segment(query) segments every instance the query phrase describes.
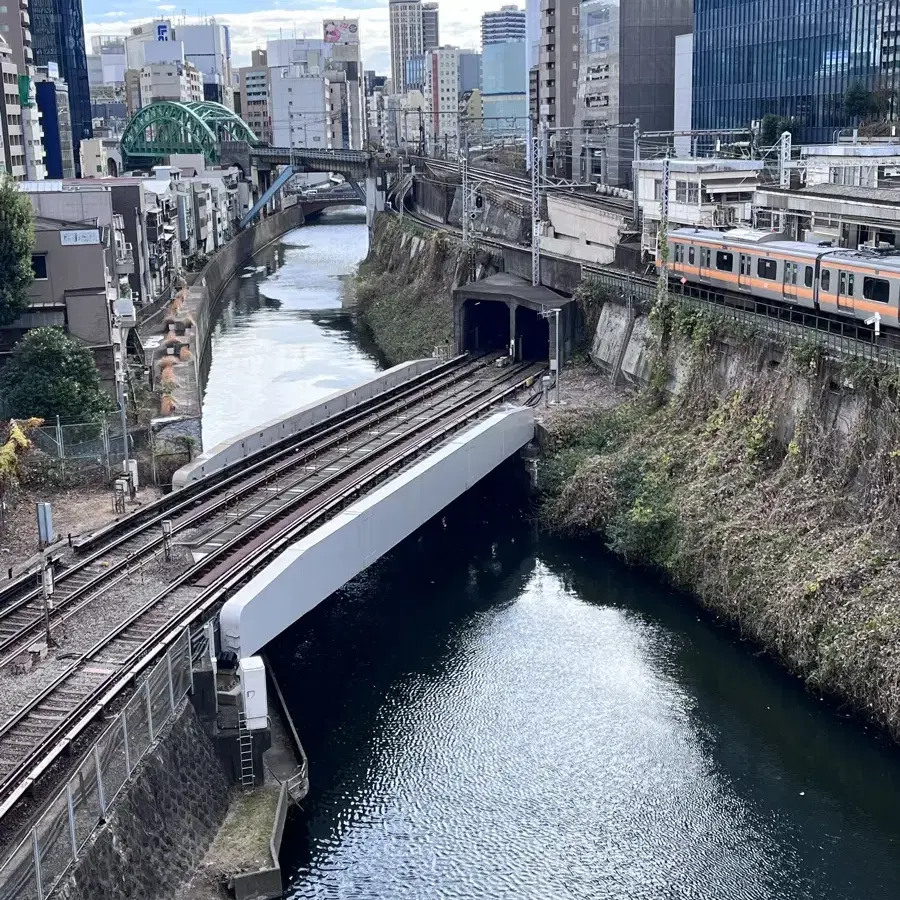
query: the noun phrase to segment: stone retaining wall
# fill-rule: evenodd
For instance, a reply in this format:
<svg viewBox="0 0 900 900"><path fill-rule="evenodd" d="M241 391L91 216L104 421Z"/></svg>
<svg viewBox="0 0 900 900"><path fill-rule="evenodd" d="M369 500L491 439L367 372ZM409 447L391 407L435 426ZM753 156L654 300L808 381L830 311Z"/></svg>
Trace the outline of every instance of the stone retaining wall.
<svg viewBox="0 0 900 900"><path fill-rule="evenodd" d="M51 896L56 900L99 900L103 898L129 898L133 900L169 900L177 895L178 888L202 859L228 809L229 786L211 740L201 726L191 702L186 701L181 712L144 760L117 800L109 820L97 833L68 877Z"/></svg>

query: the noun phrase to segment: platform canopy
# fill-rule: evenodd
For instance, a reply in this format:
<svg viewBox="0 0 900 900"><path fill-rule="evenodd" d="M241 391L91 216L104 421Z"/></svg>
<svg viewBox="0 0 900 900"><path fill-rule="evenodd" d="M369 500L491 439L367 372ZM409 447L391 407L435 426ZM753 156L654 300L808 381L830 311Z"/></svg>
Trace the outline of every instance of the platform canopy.
<svg viewBox="0 0 900 900"><path fill-rule="evenodd" d="M259 140L249 127L234 111L219 103L210 101L185 103L172 101L157 101L139 110L126 127L121 140L123 158L140 162L149 160L160 161L172 154L203 154L208 162L217 162L219 144L224 141L258 144Z"/></svg>

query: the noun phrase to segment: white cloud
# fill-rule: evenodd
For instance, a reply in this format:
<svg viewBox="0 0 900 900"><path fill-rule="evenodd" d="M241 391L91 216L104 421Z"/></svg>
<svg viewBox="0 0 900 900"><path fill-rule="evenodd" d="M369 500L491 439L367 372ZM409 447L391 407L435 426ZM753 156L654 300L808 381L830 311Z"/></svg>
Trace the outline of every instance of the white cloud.
<svg viewBox="0 0 900 900"><path fill-rule="evenodd" d="M390 52L387 2L369 9L350 10L324 0L321 7L315 10L284 9L278 6L283 0L271 0L276 8L237 13L211 13L217 22L230 26L234 67L249 65L251 50L265 47L266 40L292 36L317 38L321 35L322 21L325 17L340 16L359 18L364 66L385 74L389 72ZM463 5L453 0L444 0L440 7L441 19L440 25L441 43L480 49L480 19L483 12L499 7L499 0L471 0ZM109 34L111 25L119 26L122 34L133 26L149 20L147 16L126 20L124 12L104 13L103 18L121 17L117 22L88 22L85 26L86 35ZM159 5L159 10L175 10L175 5ZM198 21L197 17L188 16L187 23Z"/></svg>
<svg viewBox="0 0 900 900"><path fill-rule="evenodd" d="M165 4L159 4L158 9L165 11L171 11L177 8L175 5Z"/></svg>

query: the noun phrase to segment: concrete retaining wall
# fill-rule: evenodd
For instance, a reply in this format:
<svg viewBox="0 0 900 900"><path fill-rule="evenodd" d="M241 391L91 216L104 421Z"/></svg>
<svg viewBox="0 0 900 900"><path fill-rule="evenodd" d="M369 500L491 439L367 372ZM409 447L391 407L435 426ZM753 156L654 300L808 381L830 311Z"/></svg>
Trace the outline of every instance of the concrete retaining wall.
<svg viewBox="0 0 900 900"><path fill-rule="evenodd" d="M244 432L200 455L192 462L178 470L173 477L173 487L177 489L249 456L254 453L311 427L329 418L434 368L440 362L435 359L423 359L396 366L350 389L336 392L321 400L307 405L284 416Z"/></svg>
<svg viewBox="0 0 900 900"><path fill-rule="evenodd" d="M220 615L222 647L245 657L253 654L446 507L504 461L528 443L534 436L534 415L532 409L514 408L499 412L455 437L452 441L370 493L287 550L225 603Z"/></svg>
<svg viewBox="0 0 900 900"><path fill-rule="evenodd" d="M212 742L200 724L192 704L188 701L153 751L146 756L116 802L109 820L95 835L70 874L53 894L54 900L98 900L102 898L130 898L134 900L170 900L203 857L227 812L229 786Z"/></svg>
<svg viewBox="0 0 900 900"><path fill-rule="evenodd" d="M270 868L233 876L231 887L236 900L259 900L259 898L268 898L283 897L284 889L279 858L289 803L287 795L287 784L282 784L280 789L274 824L270 842L270 852L273 864Z"/></svg>

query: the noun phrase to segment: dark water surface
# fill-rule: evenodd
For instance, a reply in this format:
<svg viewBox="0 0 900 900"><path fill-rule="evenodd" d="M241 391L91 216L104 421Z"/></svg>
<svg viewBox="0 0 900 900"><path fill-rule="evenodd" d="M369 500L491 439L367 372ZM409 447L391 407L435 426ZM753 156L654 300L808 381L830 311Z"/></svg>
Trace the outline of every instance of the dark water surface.
<svg viewBox="0 0 900 900"><path fill-rule="evenodd" d="M288 828L283 852L294 898L346 898L350 900L622 898L715 898L719 900L832 900L900 898L900 752L883 738L809 695L772 663L700 614L691 602L605 555L598 543L548 541L530 526L524 488L511 469L498 473L284 635L271 652L311 759L312 795ZM378 364L340 304L341 278L365 252L365 225L340 217L290 235L261 260L281 267L274 275L236 280L215 335L204 422L206 446L371 373Z"/></svg>
<svg viewBox="0 0 900 900"><path fill-rule="evenodd" d="M311 761L311 797L288 831L285 849L293 898L735 898L900 898L900 755L891 744L807 694L772 663L699 614L693 604L605 555L596 543L557 542L535 534L508 481L497 475L280 639L274 653Z"/></svg>

